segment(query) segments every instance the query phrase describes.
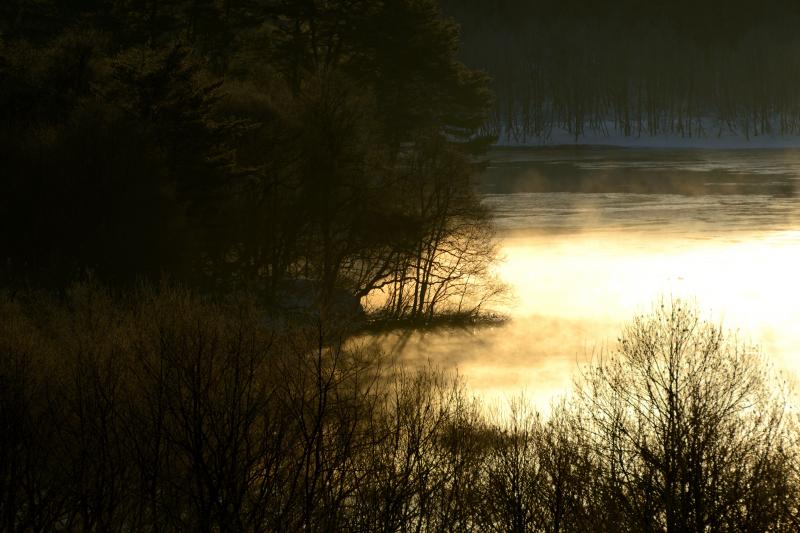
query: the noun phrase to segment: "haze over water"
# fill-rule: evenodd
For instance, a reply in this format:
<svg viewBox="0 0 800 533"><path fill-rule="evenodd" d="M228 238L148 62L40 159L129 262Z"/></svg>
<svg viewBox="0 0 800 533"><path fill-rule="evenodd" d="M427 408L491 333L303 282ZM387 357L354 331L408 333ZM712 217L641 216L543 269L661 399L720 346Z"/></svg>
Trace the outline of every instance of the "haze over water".
<svg viewBox="0 0 800 533"><path fill-rule="evenodd" d="M638 313L647 313L659 298L681 297L695 301L705 315L738 332L740 339L758 344L769 359L795 379L800 376L800 286L797 281L800 258L800 200L796 193L800 171L800 151L764 150L663 150L586 148L578 149L508 149L491 154L492 162L479 181L485 203L492 209L504 259L497 272L511 287L512 298L496 307L512 318L506 325L470 330L440 330L388 336L385 344L405 361L430 360L447 368L456 368L476 394L501 399L522 392L544 409L553 397L568 390L580 363L613 344L621 327Z"/></svg>

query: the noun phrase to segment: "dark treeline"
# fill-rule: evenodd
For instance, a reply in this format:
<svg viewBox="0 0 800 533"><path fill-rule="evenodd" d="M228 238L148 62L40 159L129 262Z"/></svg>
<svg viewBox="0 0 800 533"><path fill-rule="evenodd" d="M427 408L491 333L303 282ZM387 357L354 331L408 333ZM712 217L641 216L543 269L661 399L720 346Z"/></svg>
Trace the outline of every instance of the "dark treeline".
<svg viewBox="0 0 800 533"><path fill-rule="evenodd" d="M520 400L495 413L468 396L460 381L434 369L397 369L370 345L358 346L349 336L361 318L358 301L379 292L376 310L389 319L429 320L444 312L473 314L496 290L488 276L495 252L486 215L470 183L473 159L491 138L479 135L491 104L487 77L457 61L458 31L431 0L258 1L164 0L12 0L0 4L0 466L0 531L387 531L626 531L797 531L800 526L797 416L758 353L676 303L636 320L622 333L619 345L587 367L572 397L543 418Z"/></svg>
<svg viewBox="0 0 800 533"><path fill-rule="evenodd" d="M515 143L547 141L554 129L568 132L577 140L584 134L606 134L636 137L669 134L687 137L713 137L731 133L747 138L767 134L797 134L800 130L800 100L794 88L800 83L800 38L796 32L800 19L800 9L795 1L769 0L742 5L721 0L646 2L634 0L588 1L503 0L499 2L443 0L444 9L462 24L463 58L471 66L484 69L491 75L497 99L487 131L501 135L504 141Z"/></svg>
<svg viewBox="0 0 800 533"><path fill-rule="evenodd" d="M277 531L718 532L797 531L800 524L800 481L796 419L757 353L677 303L635 320L622 333L618 346L586 368L571 400L557 405L547 417L538 416L521 398L493 414L466 394L457 380L434 370L404 371L391 367L371 349L335 342L319 345L315 331L276 332L265 325L258 307L245 301L216 304L181 291L142 289L117 298L94 286L75 286L60 300L30 292L0 297L0 531Z"/></svg>
<svg viewBox="0 0 800 533"><path fill-rule="evenodd" d="M0 237L3 258L0 273L5 285L59 288L89 274L109 285L123 287L143 279L158 282L163 277L205 292L246 291L283 306L357 308L359 299L381 289L380 311L390 318L424 320L442 312L473 313L493 290L485 284L494 251L484 209L479 204L470 181L473 169L469 154L486 144L474 135L488 113L490 97L485 76L457 62L457 26L440 15L435 1L422 1L140 1L109 0L74 2L20 0L1 3L0 18Z"/></svg>

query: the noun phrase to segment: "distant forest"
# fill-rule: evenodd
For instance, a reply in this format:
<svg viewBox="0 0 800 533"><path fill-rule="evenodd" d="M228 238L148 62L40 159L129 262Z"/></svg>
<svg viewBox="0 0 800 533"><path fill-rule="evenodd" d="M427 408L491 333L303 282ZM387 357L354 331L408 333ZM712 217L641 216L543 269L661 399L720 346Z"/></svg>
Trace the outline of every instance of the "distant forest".
<svg viewBox="0 0 800 533"><path fill-rule="evenodd" d="M764 135L791 135L800 133L800 96L796 90L800 76L800 3L781 0L741 3L718 0L653 2L630 0L593 1L589 0L501 0L493 3L480 0L443 0L444 10L462 25L462 59L470 66L488 71L497 98L487 130L509 143L545 142L555 130L567 131L577 140L585 133L637 137L667 134L688 137L711 137L733 134L746 138Z"/></svg>

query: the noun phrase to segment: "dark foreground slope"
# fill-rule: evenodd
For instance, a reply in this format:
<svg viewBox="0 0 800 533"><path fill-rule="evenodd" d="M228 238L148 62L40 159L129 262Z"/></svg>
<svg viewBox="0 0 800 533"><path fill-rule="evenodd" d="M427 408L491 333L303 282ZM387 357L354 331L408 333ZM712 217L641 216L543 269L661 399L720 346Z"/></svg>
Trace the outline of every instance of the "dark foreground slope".
<svg viewBox="0 0 800 533"><path fill-rule="evenodd" d="M536 414L520 398L494 414L468 395L463 384L435 369L412 371L389 366L375 349L331 341L320 344L322 324L277 330L247 302L216 303L181 291L144 289L121 299L92 286L75 286L64 300L30 292L0 298L0 529L7 531L646 531L796 531L798 520L798 440L793 415L764 367L760 355L676 303L634 320L622 333L619 346L586 369L572 401L555 406L547 417Z"/></svg>

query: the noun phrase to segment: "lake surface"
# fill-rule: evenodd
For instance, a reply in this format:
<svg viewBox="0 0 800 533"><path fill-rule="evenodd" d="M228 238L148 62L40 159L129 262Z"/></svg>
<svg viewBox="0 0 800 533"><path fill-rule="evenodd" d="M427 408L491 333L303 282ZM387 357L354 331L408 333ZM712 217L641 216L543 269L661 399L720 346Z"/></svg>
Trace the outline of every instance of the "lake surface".
<svg viewBox="0 0 800 533"><path fill-rule="evenodd" d="M636 314L648 312L659 299L682 298L693 300L706 316L737 332L739 339L757 344L789 379L800 377L800 200L800 150L656 150L599 148L506 149L490 154L491 161L478 182L485 203L492 209L503 256L497 274L511 286L512 298L495 306L512 318L500 326L387 335L382 342L398 357L407 362L429 361L458 371L476 393L495 401L523 392L543 410L553 397L569 390L577 370L596 353L613 346L620 328Z"/></svg>

